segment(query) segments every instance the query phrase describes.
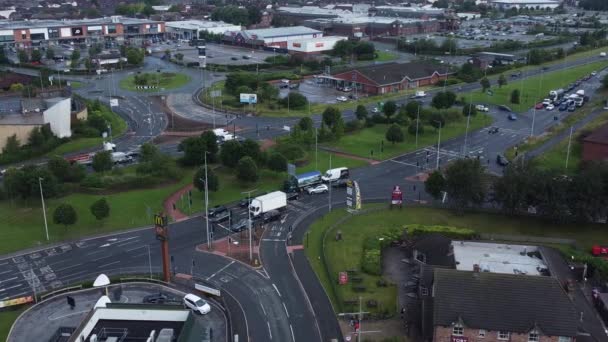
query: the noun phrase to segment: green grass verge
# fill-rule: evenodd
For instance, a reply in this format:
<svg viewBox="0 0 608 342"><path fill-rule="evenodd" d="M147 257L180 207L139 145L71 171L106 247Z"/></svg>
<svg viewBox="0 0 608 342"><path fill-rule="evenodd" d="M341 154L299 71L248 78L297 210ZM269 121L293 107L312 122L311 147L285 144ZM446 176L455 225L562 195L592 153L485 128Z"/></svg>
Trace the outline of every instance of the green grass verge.
<svg viewBox="0 0 608 342"><path fill-rule="evenodd" d="M471 100L474 103L488 103L498 105L506 105L516 112L521 112L529 109L536 103L547 97L550 90L566 86L569 84L594 71L600 70L608 66L608 60L587 64L541 75L519 80L515 80L500 88L497 86L492 87L493 95L488 95L480 90L476 90L472 92L459 94L459 98L464 97ZM517 88L520 92L520 104L510 104L510 93Z"/></svg>
<svg viewBox="0 0 608 342"><path fill-rule="evenodd" d="M50 243L96 234L149 225L152 221L152 217L148 215L161 211L163 200L176 191L192 181L193 170L188 170L179 182L169 185L151 189L144 189L105 195L96 195L77 193L60 198L46 199L47 215L50 239ZM0 230L0 254L16 251L21 249L46 244L45 237L43 215L40 200L36 198L31 198L24 202L16 199L0 201L0 215L3 219L3 226L9 228ZM78 220L75 225L66 227L52 223L53 210L61 203L71 204L77 210ZM91 203L104 196L108 200L110 207L110 217L102 222L98 222L90 212Z"/></svg>
<svg viewBox="0 0 608 342"><path fill-rule="evenodd" d="M582 127L576 132L573 134L571 143L570 154L568 160L568 167L566 170L566 158L568 151L568 137L564 139L547 152L534 159L538 162L538 167L545 169L558 169L569 173L573 173L577 170L582 158L582 145L579 141L580 134L585 130L592 130L601 126L608 122L608 112L605 112Z"/></svg>
<svg viewBox="0 0 608 342"><path fill-rule="evenodd" d="M134 81L135 75L131 75L125 78L120 81L120 88L132 91L149 92L157 92L160 90L169 89L173 89L181 87L187 84L191 79L188 75L180 73L171 73L171 76L165 77L160 76L158 80L159 81L158 86L160 88L148 89L137 89ZM151 84L156 86L156 83Z"/></svg>
<svg viewBox="0 0 608 342"><path fill-rule="evenodd" d="M377 56L375 59L375 61L382 62L391 61L397 59L397 55L393 53L386 51L377 50L376 52Z"/></svg>
<svg viewBox="0 0 608 342"><path fill-rule="evenodd" d="M363 157L381 160L391 158L423 147L437 144L438 134L437 130L431 126L424 126L424 134L419 134L418 139L418 145L416 146L415 136L407 133L407 128L403 128L406 136L405 141L400 143L392 144L386 141L385 135L389 125L383 124L379 124L369 128L365 128L357 132L346 135L337 142L327 145L337 150ZM441 140L443 141L463 135L466 130L466 121L464 117L461 121L447 124L441 131ZM476 130L489 125L492 123L492 118L484 114L478 114L470 120L469 132ZM382 141L384 141L382 153L381 151ZM373 149L373 156L371 152Z"/></svg>
<svg viewBox="0 0 608 342"><path fill-rule="evenodd" d="M347 221L325 234L332 225L348 213L344 210L335 210L313 223L304 239L306 254L314 270L325 289L337 312L344 310L343 299L358 298L360 293L353 293L349 285L343 286L337 285L338 272L354 268L360 269L363 242L367 236L375 236L393 227L401 227L406 224L443 225L472 229L480 233L487 233L511 235L525 235L574 239L580 247L587 249L602 239L604 232L601 225L587 224L570 224L558 225L533 218L508 216L484 213L468 213L460 215L448 210L432 208L407 207L402 210L384 210L360 215ZM389 288L376 288L375 283L376 277L363 274L364 283L368 290L360 295L365 299L383 300L382 308L393 308L396 301L395 289ZM343 241L335 242L335 233L338 229L342 231ZM323 264L323 241L325 236L325 249L328 271ZM374 204L376 205L364 205L364 209L382 207L386 205Z"/></svg>
<svg viewBox="0 0 608 342"><path fill-rule="evenodd" d="M18 317L25 309L21 309L17 310L1 311L0 314L0 341L6 341L10 330L12 325Z"/></svg>

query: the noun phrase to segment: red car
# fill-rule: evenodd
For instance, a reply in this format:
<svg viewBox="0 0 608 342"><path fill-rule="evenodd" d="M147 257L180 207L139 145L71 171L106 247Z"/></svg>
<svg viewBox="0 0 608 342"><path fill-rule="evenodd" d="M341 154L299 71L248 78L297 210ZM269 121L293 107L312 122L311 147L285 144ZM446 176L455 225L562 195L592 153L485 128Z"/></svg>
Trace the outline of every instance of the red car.
<svg viewBox="0 0 608 342"><path fill-rule="evenodd" d="M538 103L535 105L535 109L539 110L540 109L544 109L544 104L542 103Z"/></svg>

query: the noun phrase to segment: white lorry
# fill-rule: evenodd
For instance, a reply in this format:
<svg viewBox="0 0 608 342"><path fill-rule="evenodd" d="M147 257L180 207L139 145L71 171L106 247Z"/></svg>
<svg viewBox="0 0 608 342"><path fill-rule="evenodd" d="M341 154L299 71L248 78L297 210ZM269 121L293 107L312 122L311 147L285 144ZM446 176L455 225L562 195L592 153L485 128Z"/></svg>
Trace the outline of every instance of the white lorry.
<svg viewBox="0 0 608 342"><path fill-rule="evenodd" d="M124 163L132 161L132 157L128 155L124 152L112 152L111 155L112 160L115 164L120 163Z"/></svg>
<svg viewBox="0 0 608 342"><path fill-rule="evenodd" d="M287 205L287 197L285 192L279 191L275 191L265 195L259 196L251 200L251 202L249 206L249 210L252 216L256 217L272 210L279 210L285 208Z"/></svg>
<svg viewBox="0 0 608 342"><path fill-rule="evenodd" d="M321 177L323 182L331 182L336 181L343 178L348 178L349 176L349 169L345 167L339 167L341 168L336 168L327 170L325 174Z"/></svg>
<svg viewBox="0 0 608 342"><path fill-rule="evenodd" d="M213 132L216 136L219 144L229 141L235 139L235 136L224 129L222 128L216 128L218 129L214 129Z"/></svg>

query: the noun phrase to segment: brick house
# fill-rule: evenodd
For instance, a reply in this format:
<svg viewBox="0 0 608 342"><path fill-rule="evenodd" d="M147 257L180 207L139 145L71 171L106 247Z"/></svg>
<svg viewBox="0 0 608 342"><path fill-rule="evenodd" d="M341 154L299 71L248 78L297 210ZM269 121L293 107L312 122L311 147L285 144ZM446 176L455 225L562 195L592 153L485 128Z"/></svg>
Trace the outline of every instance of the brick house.
<svg viewBox="0 0 608 342"><path fill-rule="evenodd" d="M432 341L440 342L575 342L578 330L578 315L571 301L556 279L552 277L508 274L435 268L433 276L433 286L430 295L432 302Z"/></svg>
<svg viewBox="0 0 608 342"><path fill-rule="evenodd" d="M388 63L368 66L337 73L330 76L320 76L331 80L339 86L349 86L357 90L357 92L374 95L391 93L418 87L435 84L447 78L449 74L453 73L447 66L437 65L429 63L411 62L413 63Z"/></svg>
<svg viewBox="0 0 608 342"><path fill-rule="evenodd" d="M608 125L604 125L594 131L582 139L583 148L582 159L585 161L600 161L608 159Z"/></svg>

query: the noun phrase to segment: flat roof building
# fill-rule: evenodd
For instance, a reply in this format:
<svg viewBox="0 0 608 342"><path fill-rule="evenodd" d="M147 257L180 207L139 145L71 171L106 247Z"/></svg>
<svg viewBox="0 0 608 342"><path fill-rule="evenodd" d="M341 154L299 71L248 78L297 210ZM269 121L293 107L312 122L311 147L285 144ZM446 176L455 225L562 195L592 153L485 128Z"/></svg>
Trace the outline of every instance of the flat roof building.
<svg viewBox="0 0 608 342"><path fill-rule="evenodd" d="M511 8L517 8L515 9L526 8L534 8L545 9L547 8L552 9L557 8L560 4L560 2L555 0L488 0L488 5L503 10L507 10Z"/></svg>
<svg viewBox="0 0 608 342"><path fill-rule="evenodd" d="M478 269L482 272L530 275L548 275L548 267L542 258L538 247L534 246L491 243L464 241L452 241L452 249L457 270L461 270L472 271Z"/></svg>
<svg viewBox="0 0 608 342"><path fill-rule="evenodd" d="M289 41L306 39L319 38L323 36L323 32L318 30L303 26L294 26L292 27L287 27L249 30L245 30L238 32L229 32L224 35L224 41L229 42L236 45L240 45L252 47L273 47L287 49Z"/></svg>
<svg viewBox="0 0 608 342"><path fill-rule="evenodd" d="M326 51L332 50L337 42L348 39L347 37L339 36L327 36L323 37L305 39L289 40L287 48L291 54L311 54L320 53Z"/></svg>
<svg viewBox="0 0 608 342"><path fill-rule="evenodd" d="M242 26L227 23L220 21L198 20L187 20L185 21L178 21L166 22L165 26L166 28L166 34L173 39L183 39L188 40L200 38L200 32L206 32L214 34L224 34L231 31L240 31Z"/></svg>

